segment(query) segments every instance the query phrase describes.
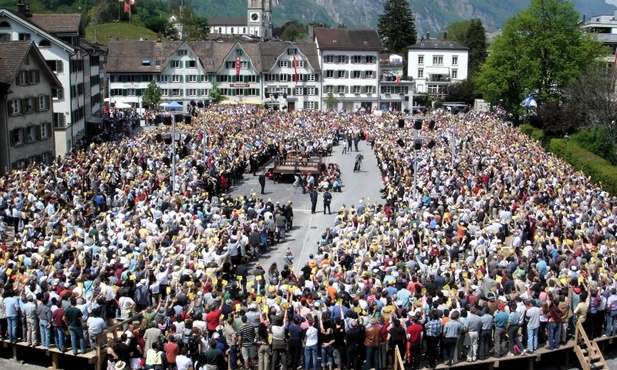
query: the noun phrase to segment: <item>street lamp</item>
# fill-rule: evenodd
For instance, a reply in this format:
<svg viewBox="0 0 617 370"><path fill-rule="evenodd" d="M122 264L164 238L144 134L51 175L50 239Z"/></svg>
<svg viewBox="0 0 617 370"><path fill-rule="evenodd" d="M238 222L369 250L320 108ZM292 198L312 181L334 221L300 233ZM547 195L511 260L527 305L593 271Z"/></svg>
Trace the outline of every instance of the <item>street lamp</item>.
<svg viewBox="0 0 617 370"><path fill-rule="evenodd" d="M569 137L567 133L566 133L563 138L565 148L564 155L564 156L567 155L567 147L569 139Z"/></svg>

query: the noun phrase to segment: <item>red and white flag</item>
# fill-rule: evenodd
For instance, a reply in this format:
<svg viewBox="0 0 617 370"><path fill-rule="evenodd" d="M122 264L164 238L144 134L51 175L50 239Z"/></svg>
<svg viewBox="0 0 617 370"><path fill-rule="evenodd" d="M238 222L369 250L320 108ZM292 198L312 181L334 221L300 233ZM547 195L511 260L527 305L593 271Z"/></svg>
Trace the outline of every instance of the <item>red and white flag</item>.
<svg viewBox="0 0 617 370"><path fill-rule="evenodd" d="M297 85L299 79L298 78L297 64L296 55L294 54L292 55L293 59L294 77L294 81Z"/></svg>
<svg viewBox="0 0 617 370"><path fill-rule="evenodd" d="M241 61L240 57L236 57L235 68L236 73L236 77L238 77L240 74Z"/></svg>

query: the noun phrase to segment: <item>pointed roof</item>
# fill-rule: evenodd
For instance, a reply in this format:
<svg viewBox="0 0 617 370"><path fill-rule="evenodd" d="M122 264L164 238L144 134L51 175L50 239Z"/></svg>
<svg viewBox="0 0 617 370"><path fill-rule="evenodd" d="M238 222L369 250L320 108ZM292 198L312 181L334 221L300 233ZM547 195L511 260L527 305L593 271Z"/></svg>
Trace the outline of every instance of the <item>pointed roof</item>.
<svg viewBox="0 0 617 370"><path fill-rule="evenodd" d="M35 54L40 71L48 77L53 85L58 86L62 85L55 74L49 68L38 48L33 47L33 41L11 41L13 42L0 43L0 86L6 88L10 86L16 78L19 70L23 63L26 56L31 53Z"/></svg>
<svg viewBox="0 0 617 370"><path fill-rule="evenodd" d="M425 50L423 49L446 50L468 50L470 49L454 41L450 40L419 40L416 44L409 46L409 49L420 49Z"/></svg>
<svg viewBox="0 0 617 370"><path fill-rule="evenodd" d="M54 34L62 34L71 33L79 35L83 35L84 31L82 23L82 15L77 13L78 14L32 14L30 18L25 18L35 24L47 32Z"/></svg>
<svg viewBox="0 0 617 370"><path fill-rule="evenodd" d="M166 42L148 41L114 41L109 44L106 72L116 73L131 72L160 72L164 70L177 49L184 43L181 41L170 41ZM142 63L147 60L149 64Z"/></svg>

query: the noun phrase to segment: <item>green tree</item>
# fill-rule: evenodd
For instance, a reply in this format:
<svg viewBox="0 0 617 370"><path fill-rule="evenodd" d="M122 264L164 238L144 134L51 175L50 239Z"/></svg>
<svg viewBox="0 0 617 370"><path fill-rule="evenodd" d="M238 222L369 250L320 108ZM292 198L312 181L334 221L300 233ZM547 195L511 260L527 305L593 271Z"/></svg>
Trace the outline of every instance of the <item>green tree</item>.
<svg viewBox="0 0 617 370"><path fill-rule="evenodd" d="M158 33L159 32L164 33L169 25L169 23L167 19L160 17L154 17L156 18L151 18L147 19L144 23L144 27L145 27L153 31Z"/></svg>
<svg viewBox="0 0 617 370"><path fill-rule="evenodd" d="M383 14L379 15L378 22L378 32L384 43L384 47L388 52L400 54L406 56L408 52L408 47L416 43L417 39L417 33L414 18L408 0L386 0L384 4L384 10Z"/></svg>
<svg viewBox="0 0 617 370"><path fill-rule="evenodd" d="M468 66L469 74L475 76L485 62L487 55L486 31L480 19L472 19L467 30L463 44L465 46L469 48L468 59L469 57Z"/></svg>
<svg viewBox="0 0 617 370"><path fill-rule="evenodd" d="M212 88L209 94L210 102L213 104L217 104L221 102L225 99L225 97L222 93L222 91L218 84L219 83L214 83Z"/></svg>
<svg viewBox="0 0 617 370"><path fill-rule="evenodd" d="M209 31L209 27L206 17L196 16L191 8L186 6L179 9L177 17L177 23L180 28L180 36L182 40L189 41L198 41L207 39Z"/></svg>
<svg viewBox="0 0 617 370"><path fill-rule="evenodd" d="M446 29L447 39L460 43L462 46L465 43L467 35L468 30L473 19L471 19L455 22L449 25Z"/></svg>
<svg viewBox="0 0 617 370"><path fill-rule="evenodd" d="M339 101L338 100L333 94L334 93L330 92L327 95L327 99L326 97L325 102L327 109L332 109L337 105Z"/></svg>
<svg viewBox="0 0 617 370"><path fill-rule="evenodd" d="M527 93L535 92L540 102L559 97L559 88L581 73L601 54L600 44L583 34L578 25L579 17L571 2L566 0L532 0L528 8L506 22L501 35L496 37L486 61L481 70L478 82L484 98L492 103L501 104L511 113L521 113L520 103Z"/></svg>
<svg viewBox="0 0 617 370"><path fill-rule="evenodd" d="M161 89L155 81L151 81L146 88L142 97L142 106L145 108L154 109L158 107L161 101L162 91Z"/></svg>
<svg viewBox="0 0 617 370"><path fill-rule="evenodd" d="M278 31L277 35L280 39L288 41L298 41L305 37L307 34L306 30L302 24L297 21L292 21L284 24Z"/></svg>

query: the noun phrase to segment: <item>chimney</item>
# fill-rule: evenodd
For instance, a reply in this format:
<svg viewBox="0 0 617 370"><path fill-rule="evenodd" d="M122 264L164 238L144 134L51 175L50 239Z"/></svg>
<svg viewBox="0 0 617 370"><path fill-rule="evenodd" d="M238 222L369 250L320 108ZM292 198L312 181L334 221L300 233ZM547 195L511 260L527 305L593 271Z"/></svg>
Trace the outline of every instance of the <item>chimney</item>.
<svg viewBox="0 0 617 370"><path fill-rule="evenodd" d="M25 0L19 0L18 5L18 12L21 16L26 17L26 5L24 1Z"/></svg>
<svg viewBox="0 0 617 370"><path fill-rule="evenodd" d="M447 32L444 32L444 40L447 40L448 39L447 35L448 36Z"/></svg>
<svg viewBox="0 0 617 370"><path fill-rule="evenodd" d="M26 3L25 12L25 17L27 18L31 18L32 16L32 14L30 8L29 3Z"/></svg>
<svg viewBox="0 0 617 370"><path fill-rule="evenodd" d="M308 40L309 38L310 42L313 42L315 36L314 35L314 28L313 24L309 24L308 29Z"/></svg>
<svg viewBox="0 0 617 370"><path fill-rule="evenodd" d="M430 34L428 31L426 34L426 40L430 40Z"/></svg>
<svg viewBox="0 0 617 370"><path fill-rule="evenodd" d="M162 35L160 31L157 34L157 41L159 44L162 40Z"/></svg>

